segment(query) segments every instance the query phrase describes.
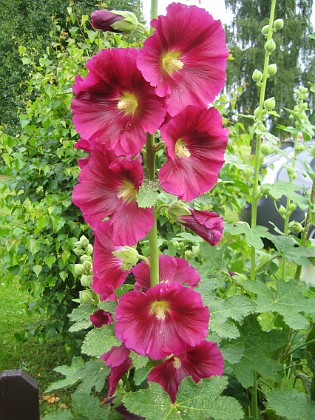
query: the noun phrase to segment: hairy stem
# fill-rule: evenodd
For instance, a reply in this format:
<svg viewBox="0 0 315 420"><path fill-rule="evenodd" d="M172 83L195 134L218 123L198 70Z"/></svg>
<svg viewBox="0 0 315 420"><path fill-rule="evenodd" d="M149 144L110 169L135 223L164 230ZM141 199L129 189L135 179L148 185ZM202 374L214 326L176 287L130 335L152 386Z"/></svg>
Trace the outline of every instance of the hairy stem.
<svg viewBox="0 0 315 420"><path fill-rule="evenodd" d="M259 174L261 163L261 136L258 134L256 134L256 156L254 172L254 180L252 194L251 226L255 227L257 223L257 207L259 196ZM265 55L263 72L263 76L260 89L260 95L258 113L258 121L262 122L263 118L264 103L265 97L266 87L268 75L268 69L270 54L268 51L265 51ZM276 0L272 0L269 22L269 28L267 38L267 43L272 37L272 32L275 13ZM256 251L254 247L251 247L251 279L254 280L256 276Z"/></svg>

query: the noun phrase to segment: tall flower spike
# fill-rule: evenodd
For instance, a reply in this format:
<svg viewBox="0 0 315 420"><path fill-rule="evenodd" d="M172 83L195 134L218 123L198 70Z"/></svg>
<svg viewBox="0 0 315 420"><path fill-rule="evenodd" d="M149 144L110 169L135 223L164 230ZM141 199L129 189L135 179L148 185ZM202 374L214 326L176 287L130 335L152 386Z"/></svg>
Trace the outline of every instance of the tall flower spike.
<svg viewBox="0 0 315 420"><path fill-rule="evenodd" d="M112 231L112 239L113 245L127 245L131 246L144 237L150 230L154 222L153 212L151 208L139 208L136 201L137 193L143 179L143 170L139 161L126 159L115 159L109 154L105 155L95 150L93 150L87 161L81 169L79 176L79 184L76 185L73 192L73 201L82 211L85 220L94 230L98 223L106 217L110 217L110 224Z"/></svg>
<svg viewBox="0 0 315 420"><path fill-rule="evenodd" d="M101 50L87 62L88 74L84 79L80 76L76 77L73 91L75 98L72 102L73 122L76 129L87 141L99 143L113 152L116 156L123 155L135 155L140 152L145 142L146 132L153 133L159 128L163 121L165 114L165 100L156 95L154 89L145 80L136 65L137 50L133 48Z"/></svg>
<svg viewBox="0 0 315 420"><path fill-rule="evenodd" d="M175 403L178 388L182 380L187 376L191 376L193 380L197 383L203 378L208 378L212 376L220 376L223 374L224 366L224 361L221 353L216 344L212 342L205 341L194 347L189 347L180 355L171 357L162 363L154 367L150 372L147 380L159 383L170 396L172 403Z"/></svg>
<svg viewBox="0 0 315 420"><path fill-rule="evenodd" d="M225 42L225 34L220 22L213 20L212 16L203 9L193 6L188 6L178 3L172 3L167 8L167 16L160 16L151 22L156 31L147 39L139 53L137 64L144 77L152 86L156 87L156 93L162 97L167 97L168 112L173 116L184 109L188 105L196 105L206 108L224 86L226 62L228 54Z"/></svg>
<svg viewBox="0 0 315 420"><path fill-rule="evenodd" d="M194 346L204 340L208 333L209 309L203 305L200 294L190 288L186 288L181 283L174 282L163 284L159 284L151 288L145 293L134 290L122 296L116 308L116 336L125 344L127 348L135 351L141 355L146 355L153 359L157 360L172 354L177 355L182 353L187 345Z"/></svg>
<svg viewBox="0 0 315 420"><path fill-rule="evenodd" d="M130 270L123 270L123 263L122 259L115 256L113 252L124 249L121 247L114 247L112 244L112 233L109 221L105 221L98 224L98 225L94 233L95 237L93 253L93 272L92 287L95 293L99 294L100 300L115 299L114 291L122 284L123 284Z"/></svg>
<svg viewBox="0 0 315 420"><path fill-rule="evenodd" d="M197 285L200 280L200 275L197 270L193 267L185 260L181 258L177 258L166 255L159 255L159 273L160 277L159 282L161 283L178 282L193 287ZM150 268L145 262L141 262L134 267L132 271L135 277L136 281L134 286L135 290L147 291L150 287Z"/></svg>
<svg viewBox="0 0 315 420"><path fill-rule="evenodd" d="M219 172L224 162L224 154L228 139L228 130L222 127L222 120L219 111L214 108L206 109L202 109L192 106L188 106L185 110L174 117L161 128L161 136L165 142L167 158L165 163L161 168L158 174L162 188L169 193L176 195L183 200L190 201L212 188L217 181Z"/></svg>

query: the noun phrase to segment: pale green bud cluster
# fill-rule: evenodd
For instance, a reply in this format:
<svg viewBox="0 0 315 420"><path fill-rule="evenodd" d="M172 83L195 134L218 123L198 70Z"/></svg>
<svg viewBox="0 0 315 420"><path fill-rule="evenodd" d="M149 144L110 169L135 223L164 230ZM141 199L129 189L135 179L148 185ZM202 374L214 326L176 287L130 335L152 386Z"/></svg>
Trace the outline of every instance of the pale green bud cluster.
<svg viewBox="0 0 315 420"><path fill-rule="evenodd" d="M264 155L268 155L272 153L272 148L270 144L268 143L263 143L261 147L261 153Z"/></svg>
<svg viewBox="0 0 315 420"><path fill-rule="evenodd" d="M273 97L271 98L269 98L264 101L264 108L268 111L270 111L274 109L275 107L275 98Z"/></svg>
<svg viewBox="0 0 315 420"><path fill-rule="evenodd" d="M86 289L79 292L79 297L80 303L87 303L92 302L95 296L91 289L92 279L92 259L93 247L85 236L82 236L79 241L75 243L74 253L80 257L80 263L74 265L74 273L80 276L80 282L82 286Z"/></svg>
<svg viewBox="0 0 315 420"><path fill-rule="evenodd" d="M301 233L302 229L303 231L303 227L300 222L295 221L291 221L289 224L289 228L292 233L297 235L297 234Z"/></svg>
<svg viewBox="0 0 315 420"><path fill-rule="evenodd" d="M80 240L75 243L74 253L79 256L86 254L88 255L92 255L93 251L93 246L90 244L88 239L83 235L84 236L81 236Z"/></svg>
<svg viewBox="0 0 315 420"><path fill-rule="evenodd" d="M129 270L138 263L139 255L137 251L134 247L126 246L121 250L112 252L116 257L122 260L122 270L125 271Z"/></svg>

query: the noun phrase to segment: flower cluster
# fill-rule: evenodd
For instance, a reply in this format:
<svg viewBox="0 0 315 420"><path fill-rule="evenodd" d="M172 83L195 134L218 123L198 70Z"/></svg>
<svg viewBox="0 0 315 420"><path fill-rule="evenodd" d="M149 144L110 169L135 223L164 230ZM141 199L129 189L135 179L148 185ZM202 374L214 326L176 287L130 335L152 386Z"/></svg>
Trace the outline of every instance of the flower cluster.
<svg viewBox="0 0 315 420"><path fill-rule="evenodd" d="M143 161L149 152L146 146L146 138L160 130L161 143L165 148L165 162L158 171L159 188L176 197L168 212L170 218L192 230L213 246L220 241L223 229L223 219L215 213L205 210L197 210L179 200L190 202L212 188L218 179L218 174L223 164L228 132L223 127L219 111L210 105L225 84L225 67L228 54L225 44L225 35L219 21L215 21L209 13L197 7L173 3L168 6L166 16L160 16L150 23L155 30L140 49L128 48L104 49L88 60L86 77L77 76L73 88L74 98L72 102L73 122L81 137L76 146L89 154L79 161L79 182L74 188L73 201L81 210L85 220L93 230L95 239L94 244L92 288L101 300L118 300L115 315L99 310L90 317L96 328L115 322L115 334L122 344L101 357L111 369L108 395L112 396L119 380L132 366L130 350L160 362L149 372L148 380L158 382L166 391L174 403L179 385L185 376L191 376L194 381L223 373L223 359L217 345L207 340L210 313L195 288L200 279L199 273L184 259L163 255L159 255L159 283L151 284L151 260L139 255L134 246L150 232L155 222L156 212L154 207L144 208L139 206L137 198L144 181ZM122 31L125 15L120 12L99 11L92 14L92 24L101 30ZM134 288L117 299L115 292L130 273L135 280ZM137 263L142 257L145 261Z"/></svg>

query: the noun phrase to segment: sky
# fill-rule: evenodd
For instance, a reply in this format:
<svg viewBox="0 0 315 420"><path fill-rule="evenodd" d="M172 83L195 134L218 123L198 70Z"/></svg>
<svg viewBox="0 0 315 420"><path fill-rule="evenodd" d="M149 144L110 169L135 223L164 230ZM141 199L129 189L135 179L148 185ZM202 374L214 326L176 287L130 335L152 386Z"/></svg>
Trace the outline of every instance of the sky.
<svg viewBox="0 0 315 420"><path fill-rule="evenodd" d="M226 11L225 7L224 0L175 0L188 5L196 5L205 8L212 15L214 19L219 20L225 24L229 24L232 18L232 14ZM158 0L158 8L159 14L165 15L167 5L173 2L171 0ZM151 0L143 0L144 15L148 23L150 20L150 10ZM311 21L315 30L315 6L314 5Z"/></svg>

